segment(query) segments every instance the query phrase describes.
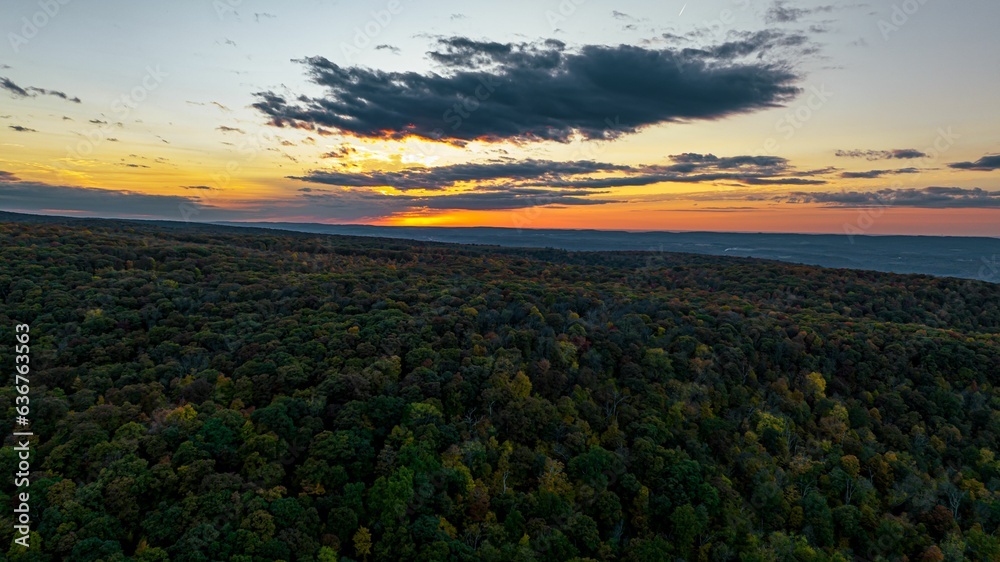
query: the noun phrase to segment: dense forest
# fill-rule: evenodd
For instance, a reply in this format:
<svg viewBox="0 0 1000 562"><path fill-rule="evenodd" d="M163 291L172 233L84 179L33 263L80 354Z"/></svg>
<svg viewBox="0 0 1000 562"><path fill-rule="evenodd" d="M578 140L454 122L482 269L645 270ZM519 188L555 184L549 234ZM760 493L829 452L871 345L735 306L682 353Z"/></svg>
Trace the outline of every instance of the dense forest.
<svg viewBox="0 0 1000 562"><path fill-rule="evenodd" d="M13 561L565 561L1000 561L1000 285L693 255L520 250L288 233L264 230L117 221L28 220L0 223L0 386L1 497L14 507L14 325L31 326L32 548L13 546L13 507L0 511L1 558Z"/></svg>

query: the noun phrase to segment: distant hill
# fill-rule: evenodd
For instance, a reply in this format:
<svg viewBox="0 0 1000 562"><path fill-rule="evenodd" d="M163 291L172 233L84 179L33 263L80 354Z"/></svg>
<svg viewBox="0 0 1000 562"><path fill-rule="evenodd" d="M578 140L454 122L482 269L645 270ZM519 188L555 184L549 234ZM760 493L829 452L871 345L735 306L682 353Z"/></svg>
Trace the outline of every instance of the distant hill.
<svg viewBox="0 0 1000 562"><path fill-rule="evenodd" d="M916 273L1000 282L1000 238L918 236L869 236L684 232L632 232L589 230L423 227L397 227L292 223L230 223L219 224L260 227L304 232L394 238L468 244L481 244L514 247L552 248L579 251L627 251L676 252L760 258L828 267L859 269L899 273Z"/></svg>
<svg viewBox="0 0 1000 562"><path fill-rule="evenodd" d="M958 278L1000 283L1000 238L924 236L862 236L802 234L695 232L640 232L551 229L524 229L485 227L405 227L358 225L330 225L313 223L257 222L194 223L174 221L79 218L21 214L0 211L0 221L63 224L105 225L134 223L202 232L215 231L220 227L251 228L305 233L412 240L425 242L493 246L512 248L545 248L575 251L609 251L646 252L646 263L655 264L667 253L686 253L734 257L747 257L826 267Z"/></svg>

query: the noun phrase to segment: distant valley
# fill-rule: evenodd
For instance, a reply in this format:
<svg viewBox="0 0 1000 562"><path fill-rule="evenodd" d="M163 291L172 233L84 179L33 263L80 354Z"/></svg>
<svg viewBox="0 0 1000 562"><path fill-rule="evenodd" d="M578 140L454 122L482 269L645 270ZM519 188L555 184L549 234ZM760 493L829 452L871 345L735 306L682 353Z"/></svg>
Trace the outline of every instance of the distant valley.
<svg viewBox="0 0 1000 562"><path fill-rule="evenodd" d="M313 233L394 238L453 243L492 245L511 247L551 248L575 251L628 251L675 252L770 259L793 263L897 273L912 273L1000 282L1000 238L915 236L870 236L681 232L639 232L543 229L423 227L399 227L294 223L242 223L226 222L227 226L247 226ZM649 260L655 264L655 255Z"/></svg>

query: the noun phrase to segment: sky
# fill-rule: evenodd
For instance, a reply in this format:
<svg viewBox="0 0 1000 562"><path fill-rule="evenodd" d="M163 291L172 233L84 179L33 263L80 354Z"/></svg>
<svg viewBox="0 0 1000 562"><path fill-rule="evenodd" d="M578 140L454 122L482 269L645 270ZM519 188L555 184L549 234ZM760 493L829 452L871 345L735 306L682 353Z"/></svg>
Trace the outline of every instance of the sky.
<svg viewBox="0 0 1000 562"><path fill-rule="evenodd" d="M198 221L277 221L395 225L641 230L1000 236L1000 112L995 109L1000 80L1000 4L994 0L878 0L840 3L739 0L682 1L512 0L503 3L304 0L279 3L250 0L101 1L41 0L7 5L0 30L0 210L46 214Z"/></svg>

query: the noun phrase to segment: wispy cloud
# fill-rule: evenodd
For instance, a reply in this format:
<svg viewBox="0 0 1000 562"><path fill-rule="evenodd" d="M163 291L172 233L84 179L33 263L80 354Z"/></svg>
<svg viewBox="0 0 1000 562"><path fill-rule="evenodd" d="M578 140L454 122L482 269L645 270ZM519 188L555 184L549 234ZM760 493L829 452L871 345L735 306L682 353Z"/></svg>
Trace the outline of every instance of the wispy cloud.
<svg viewBox="0 0 1000 562"><path fill-rule="evenodd" d="M1000 208L1000 191L989 191L978 188L940 187L928 187L924 188L906 188L894 189L890 188L874 191L816 192L809 193L801 192L793 193L787 196L777 196L772 199L792 203L816 203L839 207L885 207L952 208Z"/></svg>
<svg viewBox="0 0 1000 562"><path fill-rule="evenodd" d="M325 159L332 158L343 158L353 154L357 153L357 150L349 145L344 144L336 148L321 155L321 158Z"/></svg>
<svg viewBox="0 0 1000 562"><path fill-rule="evenodd" d="M873 179L882 177L886 175L892 175L913 174L920 173L920 169L910 167L906 168L887 170L872 170L856 172L845 172L841 173L841 177L847 179Z"/></svg>
<svg viewBox="0 0 1000 562"><path fill-rule="evenodd" d="M444 196L387 195L376 191L334 190L322 190L304 187L300 199L311 211L320 215L343 220L354 220L386 217L394 214L454 210L510 210L544 206L585 206L602 205L617 202L611 199L591 199L592 192L570 192L555 190L521 188L497 190L493 189L481 189Z"/></svg>
<svg viewBox="0 0 1000 562"><path fill-rule="evenodd" d="M818 13L831 13L835 7L831 5L820 6L811 8L790 7L786 1L778 0L771 5L764 16L767 23L791 23L796 22L805 17Z"/></svg>
<svg viewBox="0 0 1000 562"><path fill-rule="evenodd" d="M30 95L27 90L19 86L7 78L5 77L0 77L0 87L18 97L29 97Z"/></svg>
<svg viewBox="0 0 1000 562"><path fill-rule="evenodd" d="M921 151L914 149L871 150L863 150L855 149L853 150L839 150L834 154L838 157L860 159L865 159L871 161L897 159L914 159L925 158L929 155Z"/></svg>
<svg viewBox="0 0 1000 562"><path fill-rule="evenodd" d="M46 95L56 97L75 103L81 103L80 97L72 97L61 91L54 90L35 87L22 87L5 77L0 77L0 89L6 90L14 96L22 98L27 97L34 97L37 95Z"/></svg>
<svg viewBox="0 0 1000 562"><path fill-rule="evenodd" d="M991 171L1000 169L1000 155L987 155L974 162L960 162L949 164L949 167L954 169L980 171Z"/></svg>

